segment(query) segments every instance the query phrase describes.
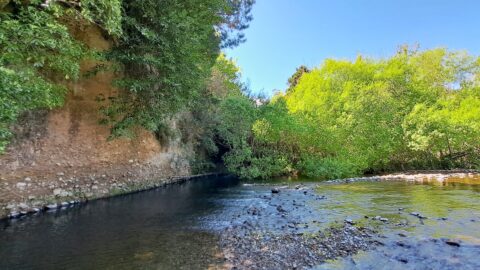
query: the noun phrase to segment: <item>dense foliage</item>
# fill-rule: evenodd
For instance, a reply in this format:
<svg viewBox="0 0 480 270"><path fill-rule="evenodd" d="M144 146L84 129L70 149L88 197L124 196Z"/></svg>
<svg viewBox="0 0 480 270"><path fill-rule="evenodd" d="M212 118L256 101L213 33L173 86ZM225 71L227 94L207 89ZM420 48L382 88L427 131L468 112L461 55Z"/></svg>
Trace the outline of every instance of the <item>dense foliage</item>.
<svg viewBox="0 0 480 270"><path fill-rule="evenodd" d="M301 65L288 80L288 90L266 101L246 96L246 87L241 83L238 66L219 53L221 48L236 46L244 40L243 31L251 20L250 11L254 0L67 0L1 0L0 6L0 153L4 150L11 135L9 129L22 112L43 108L51 108L62 105L68 81L80 78L80 64L86 58L95 58L100 64L92 73L113 67L119 78L115 83L122 90L118 96L110 97L111 103L102 110L105 116L104 122L112 126L112 136L130 136L132 127L141 126L155 132L160 139L167 131L165 121L182 112L189 111L183 134L185 141L196 141L196 168L201 171L221 160L229 170L244 178L265 178L282 175L301 175L320 178L336 178L371 172L415 168L480 168L480 60L462 52L450 52L445 49L414 51L403 48L392 57L385 59L368 59L360 56L354 61L328 59L319 68L311 69ZM114 46L107 52L96 52L75 39L70 32L73 26L85 24L99 25Z"/></svg>
<svg viewBox="0 0 480 270"><path fill-rule="evenodd" d="M157 132L163 120L185 108L198 97L210 75L210 70L222 47L235 46L244 40L242 32L248 25L253 0L46 0L1 0L0 8L0 153L4 150L10 136L9 127L23 111L41 108L50 108L61 105L66 92L65 81L79 79L81 61L92 56L99 60L108 60L124 78L116 84L123 90L110 107L104 108L105 120L113 126L113 135L128 135L131 127L140 125ZM76 25L81 25L86 23L95 24L102 28L115 46L111 51L101 53L93 51L73 38L69 30ZM100 65L93 72L101 71L107 65Z"/></svg>
<svg viewBox="0 0 480 270"><path fill-rule="evenodd" d="M131 126L139 124L153 131L158 131L164 119L180 111L197 99L204 88L221 46L230 46L241 42L242 36L232 36L227 34L235 30L242 31L250 19L248 14L253 1L221 0L150 0L146 1L124 0L123 5L124 14L123 33L117 46L107 57L111 60L120 63L125 77L117 83L125 92L115 100L114 104L105 111L114 124L114 135L128 135Z"/></svg>
<svg viewBox="0 0 480 270"><path fill-rule="evenodd" d="M321 66L311 71L303 67L298 69L290 81L291 88L286 95L277 95L265 105L258 107L243 100L234 100L224 104L224 125L219 128L230 148L225 157L226 164L233 171L245 178L266 177L299 173L306 176L325 178L345 177L368 172L414 168L424 169L449 168L480 168L480 61L462 52L450 52L444 49L437 49L420 52L403 49L391 58L376 60L359 57L354 61L328 60ZM241 118L238 112L246 116Z"/></svg>

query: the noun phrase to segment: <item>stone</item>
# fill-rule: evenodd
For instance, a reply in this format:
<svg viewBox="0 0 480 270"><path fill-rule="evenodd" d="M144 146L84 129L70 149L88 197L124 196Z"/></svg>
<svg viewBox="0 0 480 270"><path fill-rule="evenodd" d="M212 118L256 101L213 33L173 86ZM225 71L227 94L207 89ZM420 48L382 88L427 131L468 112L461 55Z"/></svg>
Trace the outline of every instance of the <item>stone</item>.
<svg viewBox="0 0 480 270"><path fill-rule="evenodd" d="M63 190L59 188L53 190L53 195L55 196L59 196Z"/></svg>
<svg viewBox="0 0 480 270"><path fill-rule="evenodd" d="M451 240L446 240L445 242L446 244L451 246L460 247L461 245L459 241Z"/></svg>
<svg viewBox="0 0 480 270"><path fill-rule="evenodd" d="M57 176L64 176L65 175L64 172L59 172L58 171Z"/></svg>
<svg viewBox="0 0 480 270"><path fill-rule="evenodd" d="M44 207L48 210L53 210L58 208L58 205L56 204L51 204L47 205Z"/></svg>
<svg viewBox="0 0 480 270"><path fill-rule="evenodd" d="M60 206L62 207L60 208L65 208L69 206L69 203L67 202L61 202Z"/></svg>
<svg viewBox="0 0 480 270"><path fill-rule="evenodd" d="M21 216L21 213L17 211L14 211L9 214L9 218L13 219L17 218Z"/></svg>
<svg viewBox="0 0 480 270"><path fill-rule="evenodd" d="M31 181L31 178L30 177L26 177L24 180L24 181L29 182Z"/></svg>
<svg viewBox="0 0 480 270"><path fill-rule="evenodd" d="M378 219L383 222L387 222L390 220L387 218L381 217L383 218Z"/></svg>
<svg viewBox="0 0 480 270"><path fill-rule="evenodd" d="M345 223L353 225L356 223L351 219L345 219L345 221L344 219Z"/></svg>
<svg viewBox="0 0 480 270"><path fill-rule="evenodd" d="M17 188L22 190L26 188L25 187L28 185L26 183L22 182L18 182L16 185Z"/></svg>
<svg viewBox="0 0 480 270"><path fill-rule="evenodd" d="M30 207L28 205L24 203L21 203L17 206L21 209L27 209Z"/></svg>
<svg viewBox="0 0 480 270"><path fill-rule="evenodd" d="M10 210L11 210L17 207L15 204L8 204L5 208L5 209Z"/></svg>
<svg viewBox="0 0 480 270"><path fill-rule="evenodd" d="M271 190L271 194L272 193L276 194L280 192L280 190L276 188L272 188Z"/></svg>
<svg viewBox="0 0 480 270"><path fill-rule="evenodd" d="M417 216L417 218L420 214L416 212L411 212L410 215L415 216Z"/></svg>

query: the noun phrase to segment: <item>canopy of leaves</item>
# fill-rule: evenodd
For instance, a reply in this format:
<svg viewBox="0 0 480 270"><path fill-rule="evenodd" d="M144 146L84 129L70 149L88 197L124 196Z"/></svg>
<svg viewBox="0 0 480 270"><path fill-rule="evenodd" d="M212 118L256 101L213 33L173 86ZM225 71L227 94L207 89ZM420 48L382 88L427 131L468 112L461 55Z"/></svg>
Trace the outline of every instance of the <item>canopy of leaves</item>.
<svg viewBox="0 0 480 270"><path fill-rule="evenodd" d="M238 165L230 168L243 177L268 177L296 173L311 177L328 178L346 177L363 173L413 168L417 169L480 168L480 109L479 60L463 52L450 52L445 49L436 49L424 51L411 51L403 49L391 58L378 60L359 57L354 61L327 60L319 67L308 72L300 67L292 77L290 91L285 95L278 95L260 108L248 107L256 113L248 113L245 120L233 119L245 131L227 134L228 141L242 141L242 143L231 144L232 152L227 155L227 161ZM237 107L244 103L229 106L231 111L244 111L247 106Z"/></svg>
<svg viewBox="0 0 480 270"><path fill-rule="evenodd" d="M27 110L60 106L66 91L64 81L79 79L80 62L88 57L101 56L74 39L69 31L69 25L93 23L102 28L115 45L113 50L105 53L102 58L112 62L124 79L115 83L125 91L104 112L113 127L113 135L128 135L131 127L139 125L155 131L161 126L164 119L192 104L204 89L221 47L235 46L244 40L242 32L248 25L253 0L75 0L2 0L0 4L0 50L1 94L2 106L0 110L0 153L4 148L9 138L9 127L21 113Z"/></svg>
<svg viewBox="0 0 480 270"><path fill-rule="evenodd" d="M242 41L243 36L239 35L235 41L225 33L239 33L248 25L250 8L254 1L222 0L147 0L143 1L125 0L123 4L123 34L114 50L107 56L109 60L119 63L124 77L116 83L121 88L126 90L105 112L108 119L114 126L113 135L129 135L130 127L140 125L156 132L164 119L192 105L199 97L205 87L222 44L230 46Z"/></svg>

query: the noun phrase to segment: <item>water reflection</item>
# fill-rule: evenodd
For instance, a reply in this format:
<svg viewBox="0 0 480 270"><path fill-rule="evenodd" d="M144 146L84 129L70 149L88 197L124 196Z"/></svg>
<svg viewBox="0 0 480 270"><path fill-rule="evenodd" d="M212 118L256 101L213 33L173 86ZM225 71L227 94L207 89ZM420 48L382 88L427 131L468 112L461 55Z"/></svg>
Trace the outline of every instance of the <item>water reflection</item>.
<svg viewBox="0 0 480 270"><path fill-rule="evenodd" d="M92 202L84 206L54 213L47 213L39 217L31 217L16 221L3 223L0 232L0 269L164 269L204 269L215 262L218 251L216 247L218 236L212 232L192 229L196 224L199 216L203 216L222 206L209 199L221 189L236 184L236 179L208 179L111 199Z"/></svg>

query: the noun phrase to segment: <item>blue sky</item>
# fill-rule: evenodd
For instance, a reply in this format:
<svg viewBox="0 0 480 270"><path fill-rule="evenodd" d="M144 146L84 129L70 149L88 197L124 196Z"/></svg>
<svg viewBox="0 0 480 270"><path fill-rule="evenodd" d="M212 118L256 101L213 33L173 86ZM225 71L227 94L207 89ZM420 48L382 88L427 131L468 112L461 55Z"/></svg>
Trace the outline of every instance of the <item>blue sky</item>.
<svg viewBox="0 0 480 270"><path fill-rule="evenodd" d="M227 55L235 60L242 70L243 78L254 92L270 95L274 89L285 89L287 80L297 67L303 64L312 67L319 66L325 58L353 59L359 54L375 57L387 57L393 54L400 44L419 44L421 49L444 47L451 49L467 50L474 55L480 55L480 0L258 0L253 9L254 19L246 32L247 42L232 50L225 51Z"/></svg>

